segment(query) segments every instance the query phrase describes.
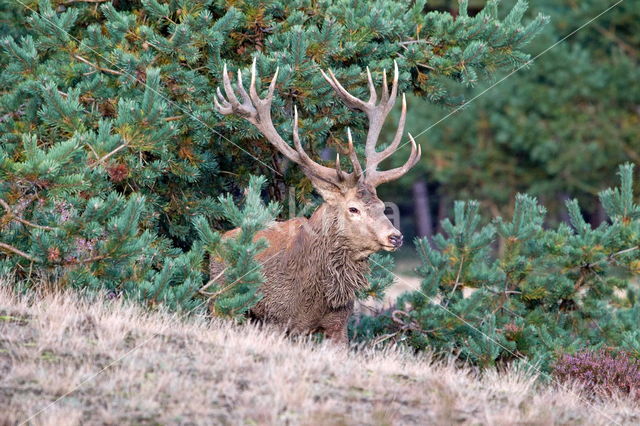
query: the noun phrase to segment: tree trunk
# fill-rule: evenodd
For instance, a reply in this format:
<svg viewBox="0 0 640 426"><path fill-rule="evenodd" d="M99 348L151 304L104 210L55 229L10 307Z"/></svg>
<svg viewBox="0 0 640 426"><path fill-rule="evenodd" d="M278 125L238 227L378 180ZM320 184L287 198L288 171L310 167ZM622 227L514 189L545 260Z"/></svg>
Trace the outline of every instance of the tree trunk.
<svg viewBox="0 0 640 426"><path fill-rule="evenodd" d="M413 183L412 187L413 195L414 209L416 228L416 236L421 237L427 237L431 239L433 232L433 224L431 212L428 188L425 179L419 179Z"/></svg>
<svg viewBox="0 0 640 426"><path fill-rule="evenodd" d="M436 229L435 233L437 234L443 232L442 225L442 221L448 217L449 211L449 196L443 192L438 199L438 217L436 225Z"/></svg>
<svg viewBox="0 0 640 426"><path fill-rule="evenodd" d="M596 211L592 214L590 218L590 222L593 228L597 228L599 225L607 220L607 215L601 203L597 203Z"/></svg>
<svg viewBox="0 0 640 426"><path fill-rule="evenodd" d="M566 193L560 193L559 196L560 201L559 212L560 220L565 223L570 224L571 220L566 207L566 202L570 200L570 196Z"/></svg>

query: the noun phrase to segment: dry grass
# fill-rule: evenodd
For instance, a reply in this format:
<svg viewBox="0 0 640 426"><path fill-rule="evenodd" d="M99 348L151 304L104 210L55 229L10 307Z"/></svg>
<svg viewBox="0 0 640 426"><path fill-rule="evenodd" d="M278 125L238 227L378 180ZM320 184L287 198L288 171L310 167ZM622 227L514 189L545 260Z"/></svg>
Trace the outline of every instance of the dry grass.
<svg viewBox="0 0 640 426"><path fill-rule="evenodd" d="M517 372L489 373L477 378L471 371L413 356L399 350L348 352L331 346L292 341L273 332L198 319L183 320L165 313L150 314L123 302L86 302L73 295L50 296L30 301L15 297L0 286L0 424L19 424L28 419L30 424L57 425L94 424L368 424L603 424L640 422L640 408L625 400L611 400L589 405L573 392L535 385L535 378ZM68 395L35 417L31 417L63 395ZM82 383L106 367L101 374Z"/></svg>

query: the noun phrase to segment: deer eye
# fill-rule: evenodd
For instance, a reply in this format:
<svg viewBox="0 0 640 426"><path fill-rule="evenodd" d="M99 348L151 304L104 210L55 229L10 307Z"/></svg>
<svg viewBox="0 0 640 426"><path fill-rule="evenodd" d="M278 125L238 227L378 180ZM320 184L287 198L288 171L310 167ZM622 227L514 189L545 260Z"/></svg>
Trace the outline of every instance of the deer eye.
<svg viewBox="0 0 640 426"><path fill-rule="evenodd" d="M357 214L359 213L359 210L358 209L354 207L350 207L349 210L350 213Z"/></svg>

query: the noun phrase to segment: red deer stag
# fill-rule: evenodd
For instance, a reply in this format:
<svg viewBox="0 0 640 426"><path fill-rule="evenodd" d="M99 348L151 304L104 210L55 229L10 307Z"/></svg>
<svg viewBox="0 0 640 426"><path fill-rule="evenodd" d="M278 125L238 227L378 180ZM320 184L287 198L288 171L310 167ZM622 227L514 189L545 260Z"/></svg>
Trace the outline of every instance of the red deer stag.
<svg viewBox="0 0 640 426"><path fill-rule="evenodd" d="M394 251L402 245L403 236L384 215L385 205L376 195L376 186L397 179L417 163L422 151L409 134L412 148L409 158L403 166L385 171L377 170L379 163L393 154L401 142L406 116L406 99L402 96L402 112L394 139L384 150L376 151L376 144L384 122L396 100L398 81L398 67L394 62L394 76L390 92L384 72L381 100L377 105L377 96L371 75L367 68L370 97L366 102L351 95L339 82L331 70L322 75L340 98L350 107L367 113L369 124L365 147L366 165L363 171L356 155L349 130L349 157L354 169L350 174L340 169L339 156L334 169L314 162L303 150L298 133L297 111L294 107L293 148L277 133L271 118L271 106L278 73L277 69L270 83L266 97L261 100L256 89L256 67L254 62L251 71L251 81L248 94L242 83L242 73L238 71L237 89L243 102L237 98L224 65L223 82L226 100L219 88L214 98L217 111L224 115L237 114L253 124L278 151L291 161L298 164L325 201L309 218L296 218L283 222L277 222L257 234L256 238L265 237L270 245L260 255L266 280L261 289L263 297L251 311L253 317L283 326L292 333L324 332L326 336L336 342L347 343L347 321L352 311L357 291L367 287L368 257L379 250ZM210 266L212 278L221 275L225 266L213 259ZM234 237L238 229L227 232L224 237Z"/></svg>

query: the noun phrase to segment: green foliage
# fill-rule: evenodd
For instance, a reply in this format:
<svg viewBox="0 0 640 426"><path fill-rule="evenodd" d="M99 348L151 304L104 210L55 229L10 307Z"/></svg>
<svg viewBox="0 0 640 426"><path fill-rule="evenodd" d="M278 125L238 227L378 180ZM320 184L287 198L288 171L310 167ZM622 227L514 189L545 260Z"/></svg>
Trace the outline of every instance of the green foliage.
<svg viewBox="0 0 640 426"><path fill-rule="evenodd" d="M211 305L211 311L220 316L240 319L252 306L260 300L259 287L264 281L261 266L269 258L257 260L256 256L269 245L263 237L254 241L255 234L275 219L280 209L279 205L272 202L265 206L260 197L260 192L267 180L263 177L251 177L242 209L237 207L232 197L228 195L219 197L219 205L222 216L240 231L232 238L222 239L219 233L212 231L207 221L202 215L194 218L194 224L210 255L224 264L224 268L219 274L225 278L221 281L219 277L211 277L212 281L206 287L208 291L207 296Z"/></svg>
<svg viewBox="0 0 640 426"><path fill-rule="evenodd" d="M488 366L525 357L545 367L560 354L581 349L597 350L604 347L615 347L637 354L640 346L637 326L640 315L638 280L640 273L640 206L633 201L633 165L620 166L621 186L601 192L599 198L610 220L593 229L583 218L577 200L567 201L571 224L561 224L555 229L542 227L546 210L531 196L517 195L512 219L496 218L490 224L482 225L477 202L456 202L453 221L445 220L442 225L444 233L434 236L432 245L425 237L416 241L421 264L417 271L423 279L419 290L401 295L396 308L404 316L392 318L391 312L360 322L359 336L390 336L420 350L431 349L454 353L475 364ZM497 251L495 243L499 240L505 243Z"/></svg>
<svg viewBox="0 0 640 426"><path fill-rule="evenodd" d="M496 15L496 1L477 17L424 11L424 1L378 0L372 3L347 0L226 2L207 0L126 0L102 3L43 0L20 3L0 0L0 71L0 198L5 203L0 214L0 269L20 281L40 277L63 286L102 288L187 310L199 304L194 291L208 281L204 259L216 244L213 230L226 226L222 216L243 229L240 240L217 245L223 256L232 257L228 273L236 280L251 269L252 257L262 246L249 238L265 217L255 214L256 199L248 200L245 210L234 210L231 197L215 200L222 193L237 195L255 174L269 176L265 197L284 203L287 185L296 188L298 202L306 202L312 187L296 167L292 167L242 119L225 119L214 111L212 98L225 62L231 72L246 68L255 57L260 75L269 77L279 65L280 73L273 110L274 123L283 136L290 134L293 104L301 111L300 130L312 154L328 148L345 151L344 129L348 124L361 140L365 120L338 102L317 69L329 66L356 96L366 92L365 66L369 66L380 84L383 68L390 69L395 59L401 68L400 87L444 104L460 94L445 87L445 81L470 85L500 69L510 69L529 58L521 49L547 19L542 16L521 23L524 1L503 21ZM246 285L234 297L220 297L215 310L234 316L258 297ZM257 270L245 282L260 282Z"/></svg>
<svg viewBox="0 0 640 426"><path fill-rule="evenodd" d="M358 296L362 300L369 298L376 300L382 300L386 291L394 282L394 276L392 272L394 265L393 259L390 254L376 253L371 255L369 260L370 266L370 272L367 278L369 284L368 288L362 290Z"/></svg>
<svg viewBox="0 0 640 426"><path fill-rule="evenodd" d="M455 199L477 199L492 215L512 213L516 194L522 191L541 198L549 212L548 220L555 222L564 221L564 201L569 198L579 198L590 223L597 225L604 216L599 206L591 201L602 188L615 185L615 178L611 171L620 164L629 161L639 163L640 141L638 137L640 93L640 2L621 2L594 20L597 16L616 3L597 0L541 0L531 3L532 11L540 10L554 18L528 48L535 54L540 54L531 65L509 76L494 87L480 84L466 96L475 100L460 112L443 119L448 113L416 99L412 100L407 123L412 135L421 134L418 140L429 155L422 163L432 185L445 205Z"/></svg>

